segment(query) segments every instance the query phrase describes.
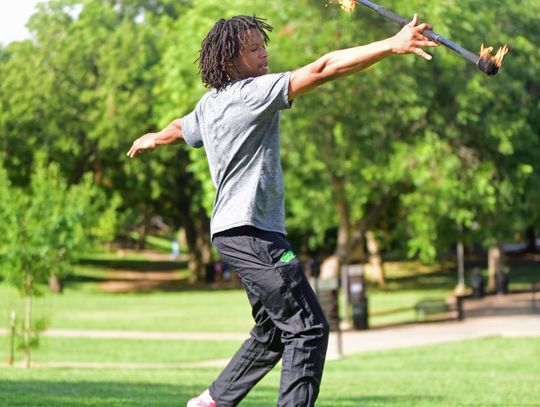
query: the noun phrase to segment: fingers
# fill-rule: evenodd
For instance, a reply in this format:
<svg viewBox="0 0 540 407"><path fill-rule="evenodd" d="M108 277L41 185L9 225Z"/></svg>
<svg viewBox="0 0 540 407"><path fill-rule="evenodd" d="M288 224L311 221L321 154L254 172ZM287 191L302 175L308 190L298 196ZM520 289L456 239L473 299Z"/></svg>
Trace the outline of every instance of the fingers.
<svg viewBox="0 0 540 407"><path fill-rule="evenodd" d="M415 30L420 33L428 29L431 29L431 26L427 23L423 23L416 26L415 25Z"/></svg>
<svg viewBox="0 0 540 407"><path fill-rule="evenodd" d="M423 23L419 24L419 18L417 13L415 13L412 20L409 24L409 26L413 27L416 34L416 41L413 42L414 46L414 53L424 59L428 61L432 60L432 56L423 50L421 47L436 47L440 44L430 40L422 34L425 30L430 30L433 28L427 23Z"/></svg>
<svg viewBox="0 0 540 407"><path fill-rule="evenodd" d="M133 144L127 154L128 157L132 158L143 151L144 151L144 148L141 147L141 144L140 139L137 139Z"/></svg>
<svg viewBox="0 0 540 407"><path fill-rule="evenodd" d="M437 43L427 39L422 41L418 41L414 44L418 47L437 47L440 45Z"/></svg>
<svg viewBox="0 0 540 407"><path fill-rule="evenodd" d="M127 155L128 157L132 158L140 152L141 151L137 148L133 146L132 146L128 152Z"/></svg>
<svg viewBox="0 0 540 407"><path fill-rule="evenodd" d="M423 23L419 24L419 18L417 13L415 13L413 18L409 24L407 24L411 27L414 27L415 31L421 33L426 30L431 29L432 29L431 25L428 23Z"/></svg>
<svg viewBox="0 0 540 407"><path fill-rule="evenodd" d="M411 21L408 25L412 27L416 27L419 21L418 15L419 14L415 13L412 20Z"/></svg>
<svg viewBox="0 0 540 407"><path fill-rule="evenodd" d="M432 60L432 56L420 48L417 48L414 53L426 60L428 61Z"/></svg>

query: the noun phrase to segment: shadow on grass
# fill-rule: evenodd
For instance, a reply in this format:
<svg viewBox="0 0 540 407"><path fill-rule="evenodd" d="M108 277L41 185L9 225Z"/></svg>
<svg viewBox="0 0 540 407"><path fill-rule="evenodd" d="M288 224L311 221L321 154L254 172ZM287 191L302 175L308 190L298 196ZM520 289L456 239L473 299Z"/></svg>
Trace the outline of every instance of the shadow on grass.
<svg viewBox="0 0 540 407"><path fill-rule="evenodd" d="M232 291L243 289L239 280L235 278L223 283L190 282L188 278L182 278L172 281L164 281L148 279L135 280L129 279L124 280L120 278L111 279L104 277L99 277L80 275L70 275L64 281L64 287L76 290L84 283L93 283L99 285L98 292L121 293L130 293L145 294L175 292L187 292Z"/></svg>
<svg viewBox="0 0 540 407"><path fill-rule="evenodd" d="M93 406L184 406L188 399L199 393L204 386L186 386L167 384L136 382L71 381L67 382L43 380L12 380L0 382L0 403L7 406L70 406L74 407ZM440 398L422 395L346 396L325 395L321 394L317 405L321 407L351 407L375 405L401 406L406 405L436 405ZM277 388L269 386L257 386L240 405L244 407L253 407L270 406L276 404Z"/></svg>
<svg viewBox="0 0 540 407"><path fill-rule="evenodd" d="M139 382L68 381L70 382L39 380L12 380L7 381L0 381L0 405L7 406L121 406L184 406L188 398L201 391L199 387Z"/></svg>
<svg viewBox="0 0 540 407"><path fill-rule="evenodd" d="M392 292L402 290L444 290L453 288L456 283L456 278L455 273L451 270L442 270L440 271L434 272L427 274L422 274L410 276L390 278L387 278L387 284L385 288L381 289L374 285L371 285L371 289Z"/></svg>
<svg viewBox="0 0 540 407"><path fill-rule="evenodd" d="M433 407L434 406L443 406L442 398L438 397L419 395L409 395L405 396L399 395L388 395L386 396L369 396L347 397L333 397L331 401L326 401L322 399L317 404L318 407L333 407L337 406L342 407L377 406L420 406L420 405Z"/></svg>
<svg viewBox="0 0 540 407"><path fill-rule="evenodd" d="M387 278L387 286L380 291L387 291L391 292L401 290L450 290L454 288L457 283L457 272L455 267L449 267L442 270L425 274L419 274L407 276L391 278ZM527 256L508 256L507 265L510 271L509 275L510 283L529 284L540 280L540 255L536 258L532 259ZM487 279L487 264L483 261L467 261L466 265L465 278L467 284L469 283L471 273L474 268L479 268L485 271L485 276ZM380 290L377 286L371 285L372 290Z"/></svg>
<svg viewBox="0 0 540 407"><path fill-rule="evenodd" d="M151 260L151 261L144 259L105 259L83 258L79 258L79 264L108 269L140 271L173 271L183 269L187 267L187 262L183 261L165 260Z"/></svg>
<svg viewBox="0 0 540 407"><path fill-rule="evenodd" d="M400 406L412 405L416 406L420 405L427 406L440 406L444 405L443 398L434 396L418 395L376 395L354 396L345 396L333 394L326 394L322 391L316 403L317 407L348 407L371 406ZM257 386L246 398L240 405L244 407L276 406L278 389L267 386Z"/></svg>

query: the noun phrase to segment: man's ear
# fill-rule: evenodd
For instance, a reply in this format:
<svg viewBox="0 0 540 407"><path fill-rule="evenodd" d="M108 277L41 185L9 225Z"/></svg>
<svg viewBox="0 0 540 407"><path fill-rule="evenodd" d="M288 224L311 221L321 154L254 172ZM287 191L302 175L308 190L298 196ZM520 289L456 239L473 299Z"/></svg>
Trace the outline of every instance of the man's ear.
<svg viewBox="0 0 540 407"><path fill-rule="evenodd" d="M235 65L232 61L227 61L225 64L225 71L227 75L229 78L233 78L237 76L238 72L238 71Z"/></svg>

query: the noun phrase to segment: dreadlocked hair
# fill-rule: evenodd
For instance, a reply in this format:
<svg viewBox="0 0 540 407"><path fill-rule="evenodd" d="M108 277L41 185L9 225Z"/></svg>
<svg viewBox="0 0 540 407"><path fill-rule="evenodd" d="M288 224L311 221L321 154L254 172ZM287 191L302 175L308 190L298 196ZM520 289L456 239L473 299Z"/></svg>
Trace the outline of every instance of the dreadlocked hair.
<svg viewBox="0 0 540 407"><path fill-rule="evenodd" d="M258 30L262 36L266 45L269 41L267 33L272 31L272 26L265 22L267 20L253 16L246 16L242 15L233 17L227 20L221 19L217 22L204 39L202 43L199 58L199 71L202 81L207 88L215 88L219 90L223 89L230 80L225 68L226 63L238 56L245 42L247 31L254 29Z"/></svg>

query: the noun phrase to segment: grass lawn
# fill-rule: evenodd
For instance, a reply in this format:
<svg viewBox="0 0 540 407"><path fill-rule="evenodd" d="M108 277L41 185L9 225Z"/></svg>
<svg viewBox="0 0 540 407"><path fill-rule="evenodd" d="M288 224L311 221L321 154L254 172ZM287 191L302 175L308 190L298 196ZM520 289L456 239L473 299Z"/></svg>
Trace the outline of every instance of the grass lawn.
<svg viewBox="0 0 540 407"><path fill-rule="evenodd" d="M95 283L82 283L72 287L68 287L62 295L47 295L35 300L35 316L42 316L50 321L49 328L76 329L103 329L149 331L216 332L248 332L252 325L251 311L246 295L242 290L190 291L170 292L134 293L123 294L98 292ZM22 315L22 304L15 289L0 284L0 326L7 326L8 310L12 308L19 309L19 315Z"/></svg>
<svg viewBox="0 0 540 407"><path fill-rule="evenodd" d="M240 346L242 341L225 340L221 341L171 340L117 339L85 338L41 337L39 347L32 351L32 361L38 364L50 362L102 362L107 364L111 362L126 363L169 364L178 364L230 358ZM6 360L9 345L7 336L0 336L0 360ZM17 352L15 361L19 363L22 359L22 352Z"/></svg>
<svg viewBox="0 0 540 407"><path fill-rule="evenodd" d="M328 362L318 407L398 406L540 406L540 340L536 338L491 338L480 340L401 350L368 353ZM181 332L235 332L247 334L252 324L249 304L242 289L161 291L146 293L106 293L98 290L98 282L109 268L95 259L100 266L82 265L82 274L92 278L75 280L68 284L63 295L49 295L34 300L34 317L48 319L49 328ZM39 368L28 370L0 365L0 406L182 406L188 398L204 389L219 372L219 368L160 369L89 369ZM144 363L168 363L179 364L231 357L241 341L216 341L66 338L42 337L41 347L33 353L35 363L66 362ZM387 286L383 289L368 285L371 326L415 320L413 305L423 297L446 298L455 286L455 272L448 269L432 270L421 268L410 261L406 267L389 265ZM280 373L276 369L263 380L241 405L248 407L263 407L275 405ZM0 283L0 327L7 327L9 310L16 309L22 316L23 303L14 289ZM531 281L540 280L538 264L513 267L511 277L518 287L528 287ZM0 362L7 356L8 338L0 335ZM144 270L151 266L138 259L122 259L131 267L136 266ZM170 264L162 262L159 267L170 268Z"/></svg>
<svg viewBox="0 0 540 407"><path fill-rule="evenodd" d="M400 350L366 353L327 363L318 407L392 406L540 406L540 340L528 338L489 338L478 340ZM28 370L1 366L0 371L0 406L182 406L192 396L206 387L221 370L216 368L184 369L34 369ZM275 368L251 393L240 406L263 407L275 405L280 372ZM188 358L193 349L182 349L167 341L160 350L148 350L143 353L177 355L179 359Z"/></svg>
<svg viewBox="0 0 540 407"><path fill-rule="evenodd" d="M49 328L68 329L104 329L150 331L219 332L246 332L253 326L250 308L246 295L242 289L224 290L135 293L104 293L98 291L95 283L81 283L74 287L68 287L62 295L48 295L35 299L35 314L49 320ZM415 319L414 305L420 298L429 297L445 298L450 294L450 290L439 288L416 290L373 290L369 292L370 322L371 326L410 321ZM15 290L0 283L0 327L7 326L9 309L18 309L21 316L23 304Z"/></svg>
<svg viewBox="0 0 540 407"><path fill-rule="evenodd" d="M148 293L108 293L99 291L97 281L76 280L68 284L63 295L47 295L35 300L35 315L47 318L50 328L140 330L147 331L230 332L247 332L252 324L250 309L246 296L242 289L218 290L206 290L156 291ZM383 289L368 284L368 295L370 318L370 326L376 326L415 321L414 305L424 297L445 299L451 294L456 282L455 274L451 269L431 269L414 262L387 263L387 286ZM511 289L530 288L530 282L540 280L540 266L536 264L517 264L511 268ZM17 309L22 316L23 305L16 291L0 282L0 327L7 326L9 309ZM78 272L87 277L93 273L102 276L108 272L102 267L83 266ZM344 308L342 302L341 307L342 314Z"/></svg>

